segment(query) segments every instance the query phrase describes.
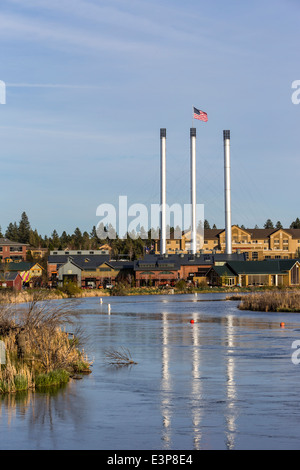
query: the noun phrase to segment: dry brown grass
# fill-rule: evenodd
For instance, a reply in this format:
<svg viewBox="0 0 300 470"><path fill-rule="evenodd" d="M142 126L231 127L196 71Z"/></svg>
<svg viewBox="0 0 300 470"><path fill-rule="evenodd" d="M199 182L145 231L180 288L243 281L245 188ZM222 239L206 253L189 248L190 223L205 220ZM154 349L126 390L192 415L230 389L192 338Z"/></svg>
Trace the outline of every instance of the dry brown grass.
<svg viewBox="0 0 300 470"><path fill-rule="evenodd" d="M255 293L243 296L241 301L239 305L239 309L244 310L260 311L269 312L300 312L300 292L295 292L287 291L277 292L268 291L261 293Z"/></svg>
<svg viewBox="0 0 300 470"><path fill-rule="evenodd" d="M83 352L78 349L80 342L80 330L73 328L74 333L70 335L65 331L66 325L74 327L72 309L73 303L67 302L59 303L48 301L42 301L38 298L34 298L29 304L28 308L17 311L16 306L8 305L0 307L0 339L4 342L6 351L6 364L1 366L0 373L0 393L7 391L13 392L21 387L32 387L38 374L48 374L54 371L64 370L71 374L75 372L90 372L90 364Z"/></svg>

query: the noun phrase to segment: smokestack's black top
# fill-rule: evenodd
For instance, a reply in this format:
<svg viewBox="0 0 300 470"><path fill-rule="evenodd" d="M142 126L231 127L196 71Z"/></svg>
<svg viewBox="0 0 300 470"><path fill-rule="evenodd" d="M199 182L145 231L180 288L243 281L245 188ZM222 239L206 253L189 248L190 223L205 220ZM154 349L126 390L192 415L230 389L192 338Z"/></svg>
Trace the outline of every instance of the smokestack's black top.
<svg viewBox="0 0 300 470"><path fill-rule="evenodd" d="M190 128L190 137L196 137L196 128Z"/></svg>
<svg viewBox="0 0 300 470"><path fill-rule="evenodd" d="M229 139L230 139L230 130L223 130L223 136L224 140Z"/></svg>
<svg viewBox="0 0 300 470"><path fill-rule="evenodd" d="M166 128L161 128L160 131L160 137L163 138L161 137L166 137Z"/></svg>

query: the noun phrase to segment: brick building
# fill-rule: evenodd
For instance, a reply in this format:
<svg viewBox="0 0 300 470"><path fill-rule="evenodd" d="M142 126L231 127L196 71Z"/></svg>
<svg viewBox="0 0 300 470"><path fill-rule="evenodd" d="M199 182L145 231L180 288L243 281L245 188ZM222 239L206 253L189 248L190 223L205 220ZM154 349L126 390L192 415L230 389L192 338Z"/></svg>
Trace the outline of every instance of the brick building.
<svg viewBox="0 0 300 470"><path fill-rule="evenodd" d="M0 262L17 261L25 261L26 259L26 253L29 245L16 242L10 240L6 238L0 238Z"/></svg>

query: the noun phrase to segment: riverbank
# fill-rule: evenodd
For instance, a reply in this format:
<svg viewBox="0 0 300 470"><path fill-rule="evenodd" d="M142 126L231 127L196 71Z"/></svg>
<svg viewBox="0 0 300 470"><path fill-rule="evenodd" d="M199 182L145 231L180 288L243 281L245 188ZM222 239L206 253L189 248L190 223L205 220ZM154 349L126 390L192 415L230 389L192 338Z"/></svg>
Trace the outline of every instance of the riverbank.
<svg viewBox="0 0 300 470"><path fill-rule="evenodd" d="M109 296L110 294L108 291L96 289L80 289L76 292L72 293L71 294L62 290L56 289L29 289L31 290L16 291L12 291L0 292L0 304L13 304L26 303L31 302L38 297L42 300L53 300L60 299L77 298L96 297L100 297Z"/></svg>
<svg viewBox="0 0 300 470"><path fill-rule="evenodd" d="M290 293L293 289L287 289L283 290L275 287L251 287L247 288L235 287L208 287L177 289L179 288L145 287L130 287L121 285L110 289L81 289L79 288L66 290L60 289L31 289L19 291L0 291L0 304L10 304L29 303L38 298L41 300L54 300L74 298L101 297L118 296L163 295L201 294L224 293L230 294L225 300L241 300L241 294L248 294L259 293L259 295L270 292L270 294L286 292Z"/></svg>

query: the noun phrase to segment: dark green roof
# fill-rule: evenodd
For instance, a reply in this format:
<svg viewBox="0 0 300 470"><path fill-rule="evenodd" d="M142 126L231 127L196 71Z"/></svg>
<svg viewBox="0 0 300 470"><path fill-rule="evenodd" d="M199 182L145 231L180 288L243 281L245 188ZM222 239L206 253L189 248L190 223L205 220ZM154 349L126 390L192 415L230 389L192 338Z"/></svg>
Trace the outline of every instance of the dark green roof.
<svg viewBox="0 0 300 470"><path fill-rule="evenodd" d="M0 269L0 270L15 271L21 272L23 271L27 271L33 267L33 266L38 263L22 261L20 262L16 262L2 263Z"/></svg>
<svg viewBox="0 0 300 470"><path fill-rule="evenodd" d="M297 261L295 260L283 260L278 259L278 260L251 261L240 262L238 261L233 261L226 264L231 268L231 270L238 275L243 274L281 274L291 269Z"/></svg>

